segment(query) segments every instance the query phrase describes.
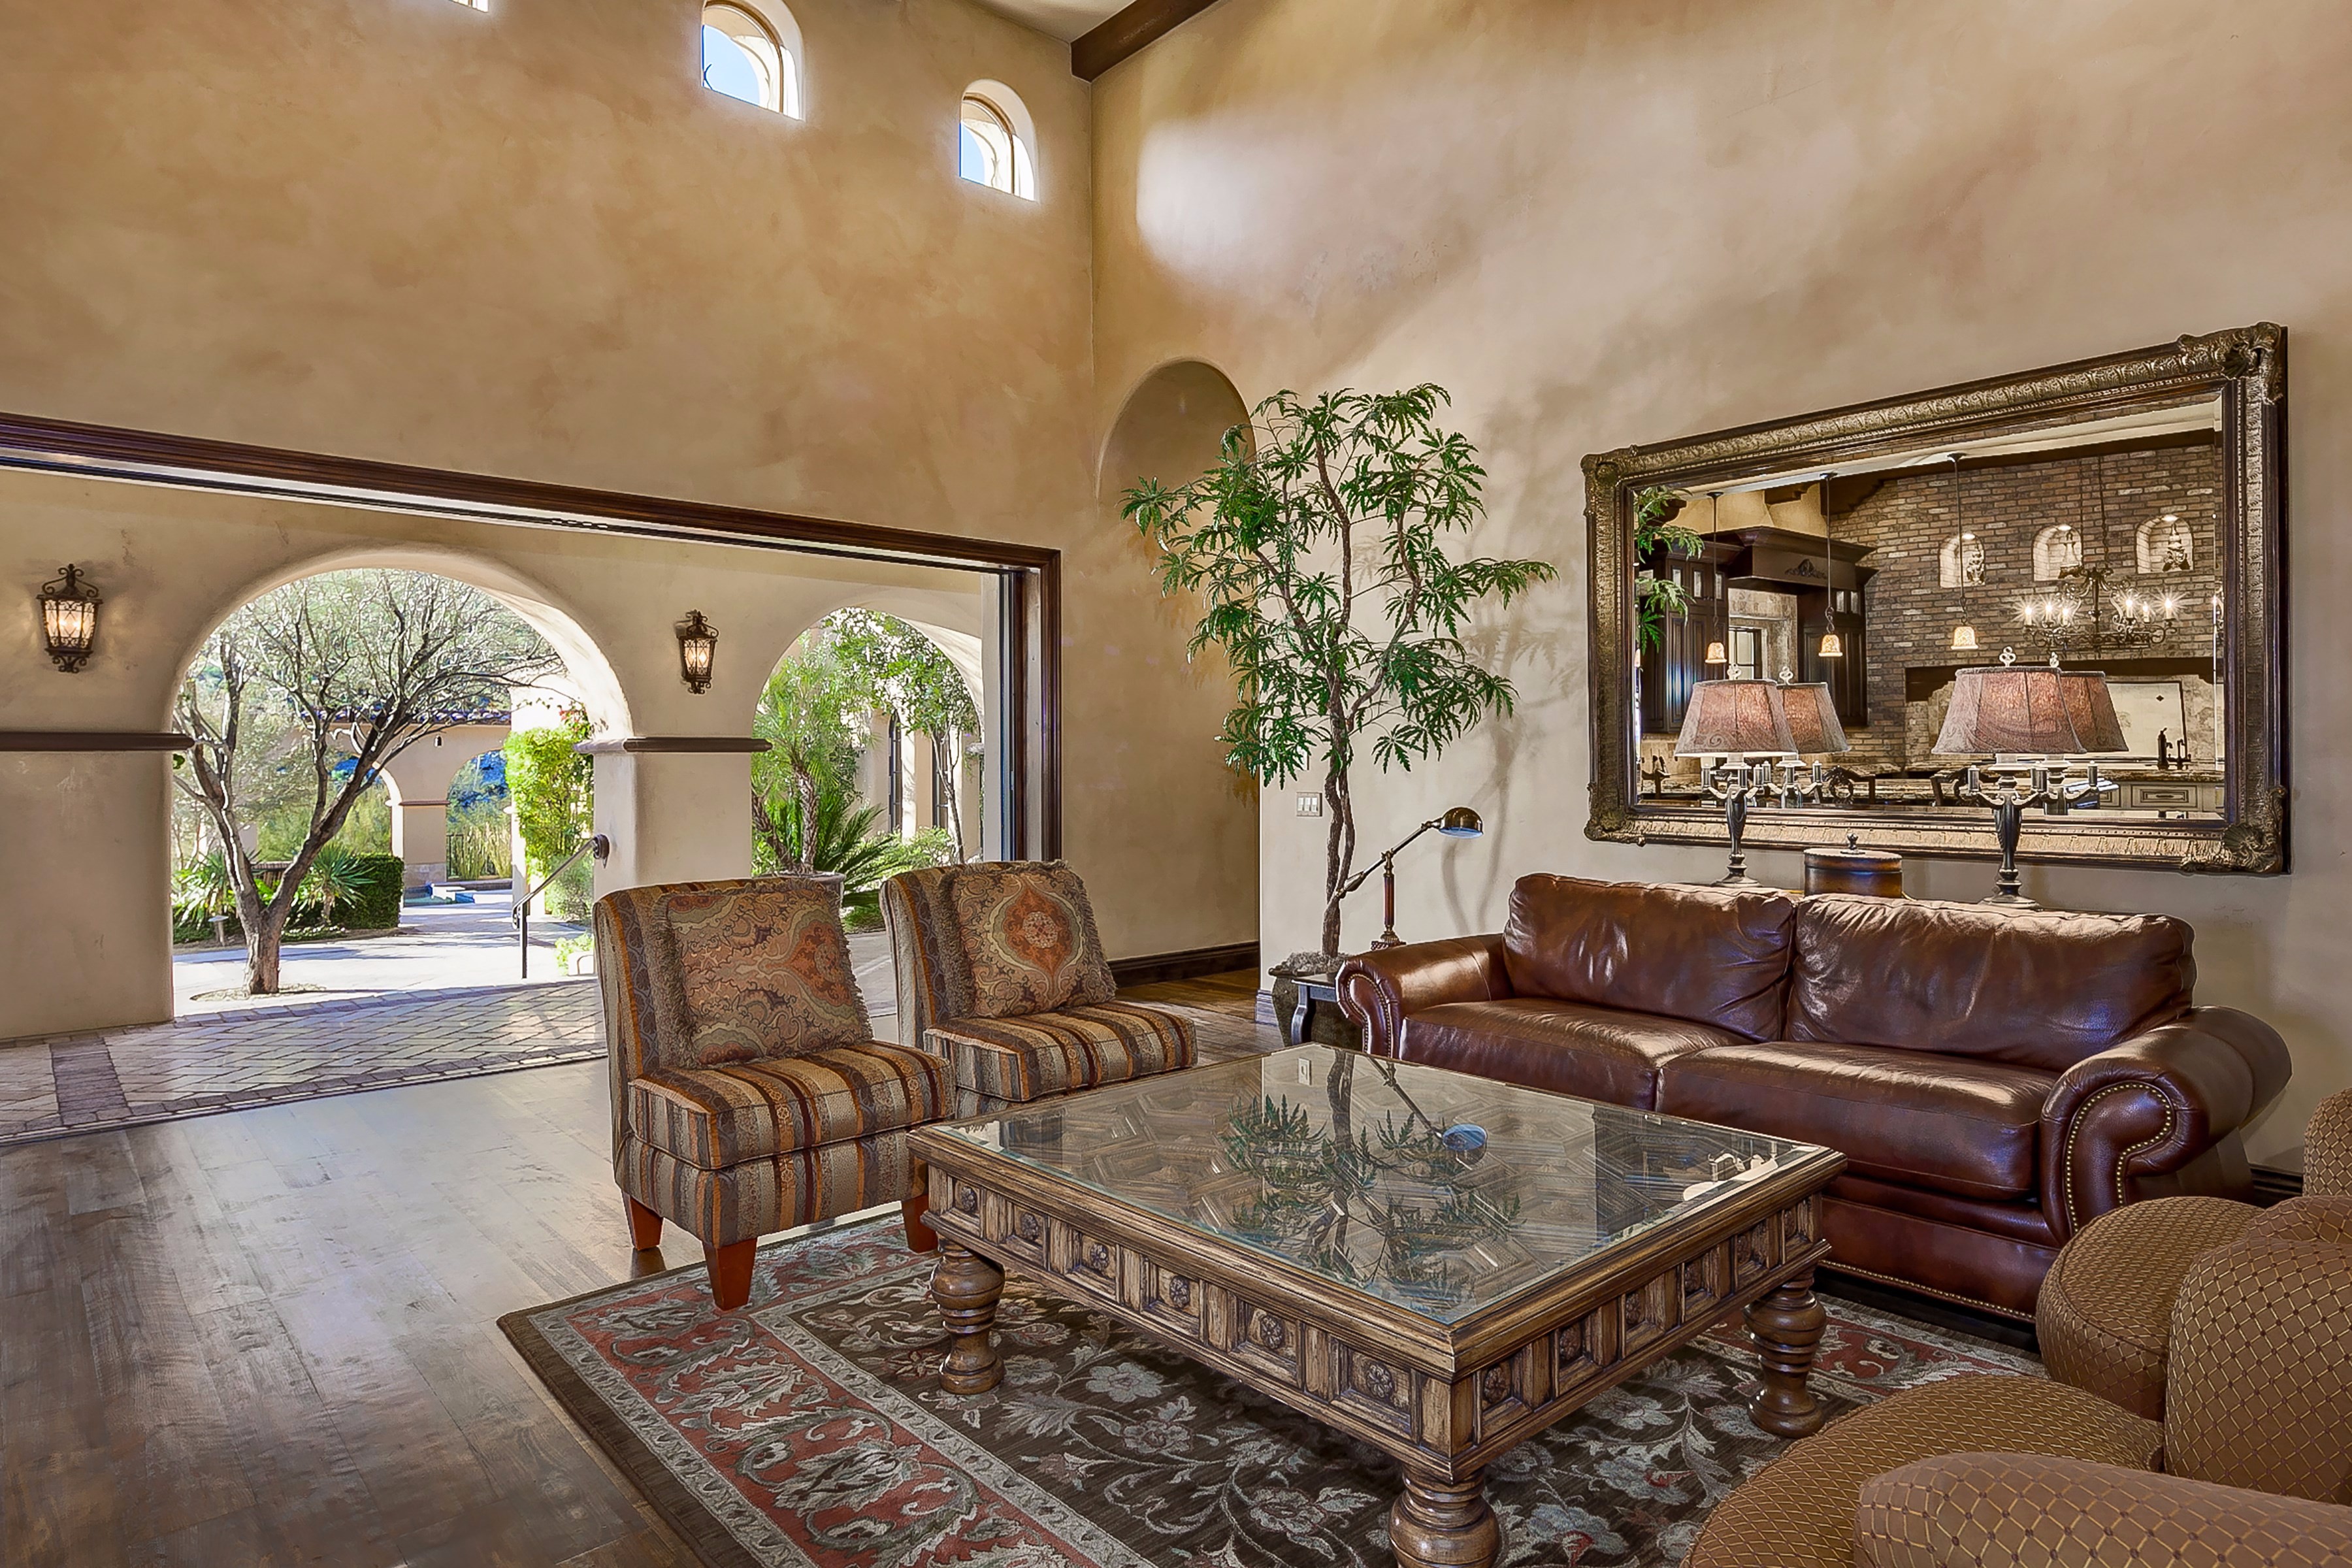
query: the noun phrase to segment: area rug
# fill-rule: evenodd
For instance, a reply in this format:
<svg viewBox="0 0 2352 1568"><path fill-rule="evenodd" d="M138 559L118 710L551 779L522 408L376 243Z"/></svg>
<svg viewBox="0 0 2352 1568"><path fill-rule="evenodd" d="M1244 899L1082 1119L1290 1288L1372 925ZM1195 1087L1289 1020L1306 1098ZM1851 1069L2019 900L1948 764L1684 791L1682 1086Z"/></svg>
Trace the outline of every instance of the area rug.
<svg viewBox="0 0 2352 1568"><path fill-rule="evenodd" d="M932 1263L908 1253L894 1225L866 1224L762 1249L749 1310L715 1312L700 1267L678 1269L503 1318L500 1325L549 1388L712 1568L1390 1568L1386 1515L1401 1482L1393 1462L1100 1317L1009 1279L996 1317L1006 1377L992 1394L960 1399L938 1385L942 1333L927 1289ZM1491 1468L1488 1495L1505 1530L1507 1564L1594 1568L1677 1562L1714 1502L1784 1446L1753 1427L1743 1410L1756 1364L1743 1337L1724 1326ZM1814 1386L1839 1412L1901 1388L1969 1371L2038 1372L2029 1357L1833 1300Z"/></svg>

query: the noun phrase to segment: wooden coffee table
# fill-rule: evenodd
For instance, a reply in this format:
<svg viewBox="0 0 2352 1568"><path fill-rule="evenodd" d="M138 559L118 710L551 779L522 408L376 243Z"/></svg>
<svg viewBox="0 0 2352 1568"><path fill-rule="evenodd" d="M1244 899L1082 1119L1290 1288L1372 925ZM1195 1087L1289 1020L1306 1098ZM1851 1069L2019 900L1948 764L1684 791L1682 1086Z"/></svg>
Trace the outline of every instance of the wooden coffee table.
<svg viewBox="0 0 2352 1568"><path fill-rule="evenodd" d="M1814 1431L1823 1413L1805 1385L1825 1319L1811 1286L1822 1256L1816 1196L1845 1163L1828 1150L1311 1045L919 1130L914 1151L929 1164L930 1221L945 1248L931 1287L953 1340L941 1373L945 1388L967 1395L994 1388L1003 1372L991 1329L1006 1269L1155 1336L1197 1361L1399 1458L1407 1479L1390 1518L1397 1560L1410 1568L1486 1568L1501 1546L1481 1478L1491 1462L1742 1307L1762 1352L1763 1382L1749 1408L1759 1427L1788 1437Z"/></svg>

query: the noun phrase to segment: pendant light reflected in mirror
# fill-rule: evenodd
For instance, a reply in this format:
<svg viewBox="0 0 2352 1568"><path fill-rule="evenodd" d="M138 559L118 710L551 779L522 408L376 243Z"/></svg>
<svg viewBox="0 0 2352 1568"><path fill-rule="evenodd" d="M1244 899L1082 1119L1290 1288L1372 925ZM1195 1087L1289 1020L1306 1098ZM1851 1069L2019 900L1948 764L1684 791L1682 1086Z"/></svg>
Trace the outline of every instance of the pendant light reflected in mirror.
<svg viewBox="0 0 2352 1568"><path fill-rule="evenodd" d="M1954 524L1958 543L1958 586L1964 605L1969 580L1969 550L1974 537L1965 527L1961 483L1961 453L1956 451L1949 456L1953 465L1953 506ZM1979 649L1976 630L1971 623L1964 621L1953 628L1948 649L1954 652L1974 652Z"/></svg>
<svg viewBox="0 0 2352 1568"><path fill-rule="evenodd" d="M1833 476L1833 472L1824 471L1821 482L1821 510L1823 526L1824 548L1824 632L1818 647L1818 656L1824 659L1842 658L1844 652L1842 640L1835 628L1836 595L1833 563L1829 530L1829 484Z"/></svg>
<svg viewBox="0 0 2352 1568"><path fill-rule="evenodd" d="M1727 641L1723 639L1712 639L1707 645L1703 662L1706 667L1719 668L1728 667ZM1710 523L1708 533L1710 540L1715 536L1718 522L1719 491L1709 491L1708 496L1710 502ZM1723 614L1727 636L1727 593L1717 595L1724 605Z"/></svg>

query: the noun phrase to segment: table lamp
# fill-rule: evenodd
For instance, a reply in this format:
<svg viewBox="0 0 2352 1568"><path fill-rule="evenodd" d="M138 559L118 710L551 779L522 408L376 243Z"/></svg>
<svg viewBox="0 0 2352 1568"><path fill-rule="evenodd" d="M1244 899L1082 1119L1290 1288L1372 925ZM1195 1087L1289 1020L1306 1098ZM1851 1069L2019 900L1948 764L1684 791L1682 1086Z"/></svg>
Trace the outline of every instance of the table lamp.
<svg viewBox="0 0 2352 1568"><path fill-rule="evenodd" d="M1370 945L1376 950L1403 945L1394 929L1395 892L1393 864L1395 856L1421 836L1433 827L1443 837L1464 838L1480 837L1484 826L1478 812L1466 806L1456 806L1417 826L1407 837L1381 854L1377 863L1383 879L1384 925L1381 934ZM1369 878L1373 868L1368 866L1342 888L1342 898L1353 892Z"/></svg>
<svg viewBox="0 0 2352 1568"><path fill-rule="evenodd" d="M1979 764L1969 764L1959 795L1992 809L2001 860L1995 893L1983 902L2014 908L2039 907L2021 894L2016 858L2024 809L2041 804L2048 815L2062 816L2078 800L2095 804L2101 792L2116 788L2090 763L2086 780L2069 779L2069 756L2119 752L2127 749L2104 673L2048 667L2015 668L2015 653L2004 649L2001 664L1958 670L1950 706L1933 752L1937 755L1991 753L1997 760L1990 790ZM2004 752L2022 760L2005 765L1997 762Z"/></svg>
<svg viewBox="0 0 2352 1568"><path fill-rule="evenodd" d="M1772 794L1787 805L1818 793L1824 782L1821 763L1814 763L1810 779L1799 774L1794 759L1799 753L1823 754L1849 749L1828 688L1822 683L1794 684L1759 679L1722 679L1696 683L1674 754L1702 757L1701 786L1710 798L1723 802L1730 847L1727 875L1714 885L1729 887L1758 886L1746 871L1743 846L1745 821L1750 803ZM1777 777L1771 758L1790 758L1784 774ZM1703 759L1726 758L1723 766Z"/></svg>

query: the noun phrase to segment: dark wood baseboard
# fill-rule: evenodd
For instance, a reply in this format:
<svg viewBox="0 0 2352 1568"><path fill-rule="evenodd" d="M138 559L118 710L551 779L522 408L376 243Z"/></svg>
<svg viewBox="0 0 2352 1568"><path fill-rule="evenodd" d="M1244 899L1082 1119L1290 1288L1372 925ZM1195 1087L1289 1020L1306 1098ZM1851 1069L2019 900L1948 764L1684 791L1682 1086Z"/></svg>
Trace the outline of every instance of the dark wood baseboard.
<svg viewBox="0 0 2352 1568"><path fill-rule="evenodd" d="M2029 1353L2039 1354L2038 1339L2032 1323L1976 1310L1948 1300L1845 1273L1831 1266L1821 1268L1816 1280L1816 1291L1892 1315L1960 1332Z"/></svg>
<svg viewBox="0 0 2352 1568"><path fill-rule="evenodd" d="M2303 1195L2305 1187L2303 1173L2257 1165L2252 1168L2255 1204L2266 1207Z"/></svg>
<svg viewBox="0 0 2352 1568"><path fill-rule="evenodd" d="M1255 942L1115 960L1108 966L1120 988L1255 968L1258 962L1258 946Z"/></svg>

